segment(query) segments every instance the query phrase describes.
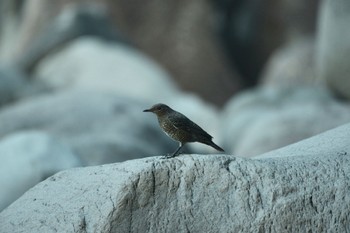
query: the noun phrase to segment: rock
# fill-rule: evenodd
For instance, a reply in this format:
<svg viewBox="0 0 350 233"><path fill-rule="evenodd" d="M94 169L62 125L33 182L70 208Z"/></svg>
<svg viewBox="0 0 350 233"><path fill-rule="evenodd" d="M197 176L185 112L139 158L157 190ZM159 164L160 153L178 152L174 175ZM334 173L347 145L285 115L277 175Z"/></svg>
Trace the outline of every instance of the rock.
<svg viewBox="0 0 350 233"><path fill-rule="evenodd" d="M22 195L27 190L41 181L54 174L59 171L74 167L80 166L81 164L77 157L73 154L68 146L61 143L57 140L46 134L41 132L22 132L5 137L0 142L0 198L0 211L7 207L12 202Z"/></svg>
<svg viewBox="0 0 350 233"><path fill-rule="evenodd" d="M223 116L222 123L224 146L228 151L236 155L247 157L254 156L275 149L285 146L320 133L348 122L350 118L350 114L349 105L343 104L336 101L332 97L325 89L317 88L268 88L265 87L248 92L234 98L227 105Z"/></svg>
<svg viewBox="0 0 350 233"><path fill-rule="evenodd" d="M122 161L129 159L138 158L145 155L169 153L175 149L177 145L167 138L165 134L159 130L158 123L147 116L141 111L152 104L123 97L119 95L87 91L70 90L72 91L63 91L31 98L25 100L4 108L0 112L0 138L10 133L27 129L40 129L53 135L69 145L73 148L73 152L79 155L85 165L94 165Z"/></svg>
<svg viewBox="0 0 350 233"><path fill-rule="evenodd" d="M216 6L217 12L217 23L225 50L232 59L234 64L242 78L243 85L251 87L255 86L260 78L260 74L267 61L277 48L285 44L293 43L303 37L308 36L313 34L315 30L315 25L319 0L304 1L300 0L291 1L287 0L276 1L272 0L263 1L255 0L238 1L232 0L216 0L211 2Z"/></svg>
<svg viewBox="0 0 350 233"><path fill-rule="evenodd" d="M58 52L47 57L39 63L33 75L53 89L65 89L76 88L111 92L135 98L147 100L151 102L156 102L160 99L169 97L179 93L178 89L164 70L146 56L136 50L121 44L110 43L94 38L85 37L74 41Z"/></svg>
<svg viewBox="0 0 350 233"><path fill-rule="evenodd" d="M287 157L294 159L290 157L296 156L300 156L307 157L316 155L320 157L327 156L335 153L335 157L339 155L349 156L349 145L348 141L350 133L349 129L350 125L349 123L327 131L320 134L296 143L289 145L285 147L262 154L254 157L256 160L273 158L278 159L283 159Z"/></svg>
<svg viewBox="0 0 350 233"><path fill-rule="evenodd" d="M17 13L18 7L16 7L17 2L9 0L0 1L0 60L2 64L7 61L13 56L14 52L14 47L18 39L18 22Z"/></svg>
<svg viewBox="0 0 350 233"><path fill-rule="evenodd" d="M225 155L210 155L206 156L192 155L181 156L175 159L161 160L157 157L130 161L118 164L74 169L58 173L33 188L0 214L0 231L4 233L31 232L205 232L320 232L326 229L336 232L347 232L349 225L350 197L348 193L350 186L350 146L348 142L350 135L350 123L338 128L270 154L260 159L248 159Z"/></svg>
<svg viewBox="0 0 350 233"><path fill-rule="evenodd" d="M262 84L270 86L274 86L278 88L281 86L285 87L309 85L322 85L322 80L315 74L314 55L314 40L310 38L305 38L295 41L293 41L279 49L271 55L267 64L265 67L262 78Z"/></svg>
<svg viewBox="0 0 350 233"><path fill-rule="evenodd" d="M317 53L317 70L320 77L324 79L332 90L338 95L349 100L350 98L350 61L350 33L349 29L350 13L350 2L343 0L338 1L326 0L323 3L319 13Z"/></svg>

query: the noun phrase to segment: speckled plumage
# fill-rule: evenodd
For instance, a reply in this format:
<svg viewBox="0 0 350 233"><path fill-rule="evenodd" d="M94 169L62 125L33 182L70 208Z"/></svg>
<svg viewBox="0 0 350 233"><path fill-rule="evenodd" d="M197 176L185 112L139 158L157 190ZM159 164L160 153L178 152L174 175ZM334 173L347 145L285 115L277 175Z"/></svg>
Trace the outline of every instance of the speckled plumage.
<svg viewBox="0 0 350 233"><path fill-rule="evenodd" d="M158 118L159 125L167 135L176 141L180 143L179 147L170 157L176 156L185 143L194 142L199 142L211 146L217 150L224 151L224 150L215 144L212 140L212 136L206 132L199 126L182 114L172 109L168 106L164 104L157 104L148 109L143 112L152 112L156 114Z"/></svg>

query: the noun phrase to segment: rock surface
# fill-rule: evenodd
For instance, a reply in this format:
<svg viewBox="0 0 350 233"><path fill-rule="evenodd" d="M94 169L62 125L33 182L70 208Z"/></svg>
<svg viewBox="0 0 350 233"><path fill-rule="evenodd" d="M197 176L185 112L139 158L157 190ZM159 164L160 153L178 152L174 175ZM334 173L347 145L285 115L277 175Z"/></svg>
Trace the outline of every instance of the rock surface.
<svg viewBox="0 0 350 233"><path fill-rule="evenodd" d="M327 90L320 88L266 88L266 87L243 93L235 98L227 104L222 121L223 137L224 141L223 146L228 151L239 156L255 156L290 144L312 136L346 123L350 121L350 109L348 104L337 102L330 94Z"/></svg>
<svg viewBox="0 0 350 233"><path fill-rule="evenodd" d="M122 163L69 170L58 173L33 188L0 214L0 232L6 233L25 232L191 232L320 232L326 229L335 232L349 232L350 194L350 146L348 142L350 135L350 123L343 126L277 151L271 153L260 159L247 159L226 155L185 155L175 159L161 160L157 157L130 161Z"/></svg>
<svg viewBox="0 0 350 233"><path fill-rule="evenodd" d="M23 132L20 133L9 135L0 141L0 211L2 210L19 197L30 188L43 180L59 171L74 167L82 166L77 156L73 154L68 146L61 143L57 140L46 134L41 132Z"/></svg>

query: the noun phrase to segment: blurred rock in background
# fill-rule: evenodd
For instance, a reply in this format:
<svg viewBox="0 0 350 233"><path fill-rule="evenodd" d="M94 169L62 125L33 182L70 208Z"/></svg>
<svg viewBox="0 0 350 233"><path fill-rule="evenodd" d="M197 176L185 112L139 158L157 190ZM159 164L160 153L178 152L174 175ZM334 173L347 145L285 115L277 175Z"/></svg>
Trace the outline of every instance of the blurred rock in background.
<svg viewBox="0 0 350 233"><path fill-rule="evenodd" d="M58 140L45 133L38 131L22 131L22 132L11 134L3 138L0 143L0 157L1 161L0 166L0 211L6 207L12 202L21 196L25 192L34 185L59 171L82 165L77 156L73 154L69 147Z"/></svg>
<svg viewBox="0 0 350 233"><path fill-rule="evenodd" d="M349 3L342 1L333 2L327 0L322 2L317 23L318 32L314 36L312 30L307 30L309 21L299 25L299 30L297 25L291 24L289 35L275 52L270 55L259 81L260 85L249 91L235 96L227 103L222 122L224 126L223 133L224 144L231 153L242 156L253 156L288 145L350 121L350 107L349 103L336 98L340 96L346 99L350 79L348 69L350 65L348 63L350 55L348 35L348 30L344 29L350 15Z"/></svg>
<svg viewBox="0 0 350 233"><path fill-rule="evenodd" d="M330 89L337 95L347 100L347 102L350 98L350 63L349 59L350 53L350 33L349 29L350 15L350 2L344 0L336 1L324 0L324 3L321 8L318 28L319 28L317 36L317 68L319 77L326 82Z"/></svg>
<svg viewBox="0 0 350 233"><path fill-rule="evenodd" d="M325 88L305 87L300 86L288 88L261 87L251 91L239 95L232 99L226 106L222 120L223 125L222 130L224 142L223 146L228 152L236 155L249 157L258 155L296 142L349 122L350 120L350 104L337 102L332 95Z"/></svg>
<svg viewBox="0 0 350 233"><path fill-rule="evenodd" d="M270 57L279 47L305 36L310 36L314 34L316 26L316 17L319 0L303 1L299 0L295 1L284 0L280 1L270 0L266 1L250 0L213 0L212 3L216 8L219 20L217 27L222 39L223 45L233 64L242 78L242 84L247 87L251 87L259 83L260 75Z"/></svg>
<svg viewBox="0 0 350 233"><path fill-rule="evenodd" d="M148 104L147 102L135 100L116 94L89 91L69 90L49 94L31 98L21 102L7 107L0 111L0 120L2 124L0 127L0 138L8 134L20 131L24 129L29 130L40 129L53 135L71 147L74 153L79 156L84 165L95 165L115 162L157 154L165 153L176 148L177 145L172 143L160 130L157 130L156 121L147 121L142 111Z"/></svg>
<svg viewBox="0 0 350 233"><path fill-rule="evenodd" d="M281 87L289 87L312 86L321 86L325 83L319 78L317 78L315 64L315 42L313 38L302 38L292 41L282 46L271 55L262 73L260 81L263 85L276 88Z"/></svg>
<svg viewBox="0 0 350 233"><path fill-rule="evenodd" d="M239 87L238 77L233 67L229 65L228 61L219 45L218 40L214 32L214 24L215 18L212 9L207 1L197 1L193 0L182 2L157 0L149 1L143 3L119 1L96 1L68 3L64 1L49 1L35 0L21 3L5 1L2 8L10 12L2 16L11 19L15 28L9 31L6 36L11 39L0 39L0 52L2 47L7 60L18 61L27 69L32 69L37 61L41 59L47 54L73 39L83 35L94 35L100 38L117 41L127 41L146 53L159 63L165 67L182 89L195 92L208 101L222 105ZM6 51L8 47L12 47L11 51ZM20 19L25 18L25 22Z"/></svg>
<svg viewBox="0 0 350 233"><path fill-rule="evenodd" d="M39 80L51 89L55 90L72 89L84 89L95 90L112 93L117 93L124 96L156 102L160 99L164 99L180 93L176 85L165 71L146 56L135 49L118 44L104 41L91 37L80 37L69 44L56 53L48 55L47 57L38 63L33 73L34 79Z"/></svg>

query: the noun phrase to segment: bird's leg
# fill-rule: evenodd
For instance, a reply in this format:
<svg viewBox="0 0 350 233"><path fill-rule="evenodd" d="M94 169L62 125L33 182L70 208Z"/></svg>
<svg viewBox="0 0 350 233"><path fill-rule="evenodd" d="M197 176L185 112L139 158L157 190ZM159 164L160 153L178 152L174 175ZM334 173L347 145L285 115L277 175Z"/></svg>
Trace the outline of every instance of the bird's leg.
<svg viewBox="0 0 350 233"><path fill-rule="evenodd" d="M163 158L172 158L178 155L180 151L184 145L185 144L183 144L180 142L179 146L176 151L172 154L171 155L167 155Z"/></svg>
<svg viewBox="0 0 350 233"><path fill-rule="evenodd" d="M173 157L177 156L180 152L180 150L181 150L183 146L181 142L179 146L177 149L171 156L172 157Z"/></svg>

